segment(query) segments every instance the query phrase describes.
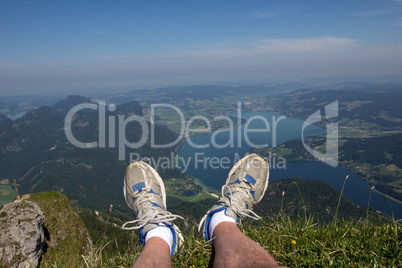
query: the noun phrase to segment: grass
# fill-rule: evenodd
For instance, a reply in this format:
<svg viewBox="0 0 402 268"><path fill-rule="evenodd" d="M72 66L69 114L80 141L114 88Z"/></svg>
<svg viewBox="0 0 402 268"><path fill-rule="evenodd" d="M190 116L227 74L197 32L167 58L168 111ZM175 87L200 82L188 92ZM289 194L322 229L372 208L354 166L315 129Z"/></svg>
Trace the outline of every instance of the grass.
<svg viewBox="0 0 402 268"><path fill-rule="evenodd" d="M344 180L344 181L340 195L337 206L334 218L335 223L337 219L337 215L339 207L341 201L341 197L342 197L345 185L347 180L349 176L350 175L347 175ZM369 207L368 205L367 212L368 214L368 211ZM370 191L370 195L371 197L371 193ZM367 218L368 216L368 215L367 213Z"/></svg>
<svg viewBox="0 0 402 268"><path fill-rule="evenodd" d="M322 224L314 223L314 217L300 217L295 220L281 214L274 218L265 218L257 225L245 224L241 229L244 233L258 243L274 257L279 264L291 267L396 267L402 263L402 225L396 222L350 221L339 220L335 223ZM213 259L213 249L211 245L204 242L194 228L184 235L186 242L172 259L173 267L208 267ZM129 253L109 255L105 249L106 245L100 245L88 256L84 257L85 263L80 267L129 267L140 253L142 246L138 243L131 246Z"/></svg>
<svg viewBox="0 0 402 268"><path fill-rule="evenodd" d="M375 264L382 266L396 266L402 261L401 238L401 226L397 224L366 222L353 222L340 220L340 221L327 224L315 224L312 217L306 218L301 218L294 220L284 217L279 217L275 219L268 219L261 225L260 229L250 228L245 228L245 233L258 242L269 252L273 255L276 260L283 265L294 267L316 266L323 267L329 266L342 267L371 267Z"/></svg>
<svg viewBox="0 0 402 268"><path fill-rule="evenodd" d="M245 223L241 228L242 232L255 241L274 257L280 265L292 267L398 267L402 262L402 227L401 223L392 219L373 217L369 217L369 211L367 207L367 214L365 219L348 221L343 219L338 219L337 214L339 206L339 202L333 219L331 223L315 222L313 215L307 215L305 210L302 217L292 218L281 213L276 216L265 218L256 224ZM194 226L184 234L185 243L172 259L173 267L210 267L214 261L213 246L205 242ZM106 245L98 245L89 256L83 257L85 262L81 267L127 267L131 265L141 252L142 246L138 241L130 245L131 249L117 254L110 255L105 249ZM348 176L346 177L340 195L341 199ZM303 196L299 188L299 193L303 199Z"/></svg>
<svg viewBox="0 0 402 268"><path fill-rule="evenodd" d="M315 220L312 214L308 215L305 210L299 213L299 217L291 217L281 212L275 216L267 217L258 222L247 222L241 227L241 231L256 242L274 257L280 265L292 267L400 267L402 260L402 225L400 221L376 215L369 209L370 202L369 198L366 218L347 220L338 217L339 202L332 221L328 223ZM133 238L125 245L119 244L115 238L111 237L96 244L90 253L81 257L82 261L76 261L74 266L70 263L69 267L91 268L104 267L130 267L141 252L143 247L138 239L137 233L127 231L127 235ZM177 253L172 258L173 267L211 267L214 257L212 245L206 243L196 229L196 225L187 228L183 234L185 242ZM56 262L45 267L64 267L64 263ZM339 200L343 194L343 190L347 181L346 176ZM302 199L304 204L303 195L298 187ZM108 225L109 216L106 221Z"/></svg>

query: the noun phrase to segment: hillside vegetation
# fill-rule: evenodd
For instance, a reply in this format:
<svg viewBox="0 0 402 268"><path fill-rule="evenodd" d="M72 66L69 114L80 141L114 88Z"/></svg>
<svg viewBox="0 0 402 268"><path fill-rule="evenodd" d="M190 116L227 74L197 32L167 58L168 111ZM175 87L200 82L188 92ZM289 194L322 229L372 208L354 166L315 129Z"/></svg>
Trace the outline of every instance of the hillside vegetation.
<svg viewBox="0 0 402 268"><path fill-rule="evenodd" d="M338 201L323 201L324 206L328 205L331 210L332 220L322 221L320 216L315 217L312 212L306 213L303 208L322 198L309 196L305 188L324 187L326 183L289 179L272 186L272 191L287 189L286 195L280 194L281 202L272 201L272 210L277 210L276 214L266 216L260 221L246 221L241 230L265 249L282 265L294 267L398 267L402 261L402 229L400 223L377 215L370 210L365 210L367 214L359 218L349 219L336 216L348 214L349 204L337 193ZM75 207L88 229L94 245L93 248L87 233L80 220L72 210L65 195L55 192L46 192L30 195L29 199L38 203L46 215L45 227L48 231L48 249L41 262L41 267L129 267L139 255L143 247L138 239L138 232L121 230L119 226L132 218L113 211L112 207L107 211L97 211ZM196 224L191 223L182 227L185 242L172 259L173 267L210 267L214 257L212 245L205 242L196 229ZM284 198L288 193L290 197L298 193L294 206L301 213L295 214L285 207L289 207ZM298 192L291 193L291 184ZM330 190L328 200L334 199ZM265 208L266 204L262 203L258 205ZM178 221L178 225L183 225L183 221ZM337 202L341 206L333 206Z"/></svg>
<svg viewBox="0 0 402 268"><path fill-rule="evenodd" d="M74 211L71 206L68 198L64 195L58 192L43 192L23 196L23 197L38 204L45 215L45 221L44 225L47 245L46 251L41 260L41 267L52 267L54 263L58 263L63 264L64 267L69 267L77 264L81 258L81 256L89 254L92 250L92 243L87 229L80 217Z"/></svg>
<svg viewBox="0 0 402 268"><path fill-rule="evenodd" d="M315 224L312 217L293 220L285 216L279 216L274 218L265 218L257 226L245 224L241 229L244 233L258 243L265 249L282 265L294 267L398 267L402 261L401 243L402 239L402 229L400 224L392 223L393 224L368 221L339 221L326 224ZM213 247L204 241L194 230L184 235L186 243L172 259L173 267L209 267L213 260ZM91 255L85 258L85 267L129 267L135 260L142 248L139 242L132 244L130 250L123 254L109 254L103 251L103 246L99 246Z"/></svg>
<svg viewBox="0 0 402 268"><path fill-rule="evenodd" d="M266 195L255 211L265 218L259 222L253 221L246 222L241 229L247 235L264 247L280 264L292 267L370 267L377 266L382 267L397 266L402 260L402 231L401 224L393 220L378 214L369 208L358 209L350 200L342 195L325 182L290 178L285 180L273 181L270 185ZM108 211L94 213L82 209L79 213L88 227L95 246L94 251L88 256L84 257L85 262L81 267L127 267L131 265L143 248L139 241L138 232L128 231L123 231L118 228L123 222L134 219L121 214ZM184 202L168 209L185 217L185 221L176 222L183 232L186 242L183 247L172 259L174 267L208 267L213 260L213 247L204 241L196 229L199 220L216 200L208 199L196 203ZM316 195L318 188L326 195Z"/></svg>
<svg viewBox="0 0 402 268"><path fill-rule="evenodd" d="M280 264L292 267L324 267L328 266L341 267L396 267L402 262L402 231L401 224L368 208L357 208L351 201L325 182L290 178L271 182L266 194L255 210L264 219L260 221L247 221L240 229L268 251ZM37 202L45 213L45 226L48 231L48 243L49 247L42 260L41 267L129 267L140 253L142 248L137 232L120 230L120 226L125 222L133 219L133 216L124 215L110 206L108 211L100 211L78 207L73 207L81 219L73 212L67 198L58 192L44 192L30 195L30 200ZM185 220L176 222L183 232L186 242L172 259L174 267L208 267L213 261L213 247L204 241L196 229L199 220L217 199L207 199L199 202L178 202L173 205L168 201L169 210L184 216ZM82 252L77 249L86 247ZM88 230L82 227L82 221Z"/></svg>

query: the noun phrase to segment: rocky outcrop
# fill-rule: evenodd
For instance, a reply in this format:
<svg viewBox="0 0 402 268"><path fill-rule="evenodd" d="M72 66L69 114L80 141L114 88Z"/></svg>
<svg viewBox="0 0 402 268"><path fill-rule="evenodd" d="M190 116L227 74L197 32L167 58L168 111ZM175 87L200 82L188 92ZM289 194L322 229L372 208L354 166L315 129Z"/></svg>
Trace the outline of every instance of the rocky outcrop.
<svg viewBox="0 0 402 268"><path fill-rule="evenodd" d="M92 243L87 229L81 219L71 206L70 201L66 196L58 192L42 192L26 195L22 197L34 202L38 204L42 210L46 218L44 225L48 233L48 247L46 253L43 255L41 263L44 267L58 265L62 267L72 267L79 266L83 256L88 255L92 248Z"/></svg>
<svg viewBox="0 0 402 268"><path fill-rule="evenodd" d="M6 204L0 212L0 267L38 267L40 262L42 267L51 267L55 266L66 267L80 266L82 260L82 256L88 255L92 248L92 243L88 231L81 219L71 206L68 198L64 195L58 192L41 192L43 193L28 194L21 197L21 200L17 200L12 203Z"/></svg>
<svg viewBox="0 0 402 268"><path fill-rule="evenodd" d="M44 228L45 217L40 207L34 202L26 200L19 200L6 204L0 212L0 266L5 267L37 267L43 252L46 246L46 242Z"/></svg>

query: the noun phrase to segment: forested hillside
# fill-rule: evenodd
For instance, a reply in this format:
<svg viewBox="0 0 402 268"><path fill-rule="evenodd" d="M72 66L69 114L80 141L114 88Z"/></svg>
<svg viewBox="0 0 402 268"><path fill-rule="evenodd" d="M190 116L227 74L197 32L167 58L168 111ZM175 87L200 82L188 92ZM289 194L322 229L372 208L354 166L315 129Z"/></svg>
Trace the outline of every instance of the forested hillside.
<svg viewBox="0 0 402 268"><path fill-rule="evenodd" d="M65 194L76 203L86 207L105 208L112 204L118 209L127 210L122 195L123 179L126 166L130 160L130 153L135 153L142 157L169 157L174 148L152 148L150 136L144 145L137 149L126 148L123 161L119 160L119 131L117 122L115 128L115 144L114 148L107 142L103 148L80 148L70 143L66 136L64 125L67 112L76 105L82 103L94 104L90 99L77 96L71 96L51 107L45 106L30 112L18 120L6 122L0 125L0 163L0 180L7 179L11 183L15 178L20 185L20 193L38 192L52 190L60 191ZM71 128L75 138L82 143L99 141L99 111L92 109L82 109L74 115ZM142 116L142 106L136 101L117 106L114 111L106 110L106 119L135 115ZM177 135L161 125L154 125L154 139L156 144L166 144L176 139ZM138 142L143 132L139 122L134 121L127 124L124 135L129 142ZM159 171L164 178L185 176L175 167L168 167ZM105 139L109 142L109 135L113 135L111 129L106 128ZM145 122L150 135L151 123Z"/></svg>
<svg viewBox="0 0 402 268"><path fill-rule="evenodd" d="M343 124L356 120L370 124L375 124L377 128L394 129L402 130L402 109L400 109L400 104L402 100L402 95L401 86L397 85L392 86L382 85L378 85L375 87L363 87L359 89L353 88L348 90L342 89L317 90L305 89L290 93L272 96L268 97L266 103L278 112L305 119L319 109L335 101L339 103L339 116L336 121L346 120Z"/></svg>

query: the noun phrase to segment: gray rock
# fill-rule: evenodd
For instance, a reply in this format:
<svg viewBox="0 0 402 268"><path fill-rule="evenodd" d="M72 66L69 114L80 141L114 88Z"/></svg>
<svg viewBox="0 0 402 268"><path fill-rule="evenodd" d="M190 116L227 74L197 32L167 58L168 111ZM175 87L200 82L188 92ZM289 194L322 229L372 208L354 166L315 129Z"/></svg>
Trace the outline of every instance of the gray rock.
<svg viewBox="0 0 402 268"><path fill-rule="evenodd" d="M45 219L43 212L37 204L31 201L25 200L20 200L6 204L0 212L0 266L11 267L38 267L40 259L46 245L46 241L43 226Z"/></svg>

